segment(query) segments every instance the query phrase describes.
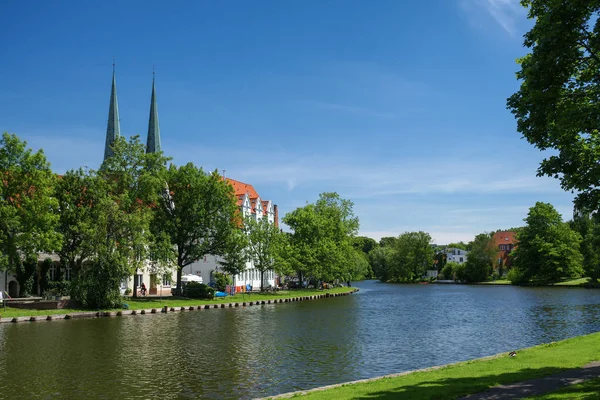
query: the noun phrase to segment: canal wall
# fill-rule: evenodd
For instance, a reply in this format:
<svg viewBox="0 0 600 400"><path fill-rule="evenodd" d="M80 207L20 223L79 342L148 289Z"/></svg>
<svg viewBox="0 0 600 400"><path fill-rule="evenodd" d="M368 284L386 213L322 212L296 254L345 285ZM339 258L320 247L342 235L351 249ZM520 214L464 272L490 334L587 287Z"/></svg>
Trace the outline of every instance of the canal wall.
<svg viewBox="0 0 600 400"><path fill-rule="evenodd" d="M352 291L341 293L327 293L315 295L265 300L260 300L237 302L228 302L190 306L170 307L166 305L161 308L154 308L138 310L96 311L80 312L61 314L16 317L0 318L0 323L34 322L41 321L50 321L86 318L116 317L138 315L148 315L190 311L195 311L215 309L238 308L245 308L255 306L273 305L304 301L324 299L350 295L358 291L355 287Z"/></svg>

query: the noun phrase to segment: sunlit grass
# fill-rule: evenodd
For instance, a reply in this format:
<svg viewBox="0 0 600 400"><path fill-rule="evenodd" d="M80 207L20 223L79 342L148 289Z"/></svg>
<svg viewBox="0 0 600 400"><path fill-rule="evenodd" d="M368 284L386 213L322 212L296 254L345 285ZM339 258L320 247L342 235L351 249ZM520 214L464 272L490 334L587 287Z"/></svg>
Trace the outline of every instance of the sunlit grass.
<svg viewBox="0 0 600 400"><path fill-rule="evenodd" d="M554 285L559 286L579 286L585 284L589 281L589 278L585 277L586 278L580 278L567 280L560 282L554 284Z"/></svg>
<svg viewBox="0 0 600 400"><path fill-rule="evenodd" d="M479 359L450 365L445 367L353 384L347 384L339 387L297 396L308 399L389 399L404 398L413 400L428 399L453 399L470 394L483 391L496 385L512 383L554 374L567 369L580 367L592 361L600 360L600 332L590 335L578 337L559 342L518 350L516 357L512 358L505 353L489 358ZM557 397L560 399L577 397Z"/></svg>

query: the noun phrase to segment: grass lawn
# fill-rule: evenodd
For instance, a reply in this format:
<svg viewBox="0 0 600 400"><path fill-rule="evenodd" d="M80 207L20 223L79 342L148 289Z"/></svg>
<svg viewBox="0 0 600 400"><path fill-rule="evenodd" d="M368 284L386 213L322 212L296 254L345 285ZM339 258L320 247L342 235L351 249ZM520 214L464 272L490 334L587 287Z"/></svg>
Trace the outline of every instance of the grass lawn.
<svg viewBox="0 0 600 400"><path fill-rule="evenodd" d="M477 283L479 284L498 285L511 285L511 281L509 280L502 279L501 281L499 278L499 280L483 282Z"/></svg>
<svg viewBox="0 0 600 400"><path fill-rule="evenodd" d="M493 386L510 383L551 375L566 369L580 367L592 361L600 360L600 332L590 335L578 337L559 342L542 345L517 351L517 357L511 358L506 354L454 364L445 367L353 384L347 384L339 387L296 396L312 400L319 399L391 399L404 398L413 400L428 399L453 399L485 390Z"/></svg>
<svg viewBox="0 0 600 400"><path fill-rule="evenodd" d="M600 399L600 378L583 382L580 384L570 386L545 395L525 398L528 400L566 400L573 399L577 400L582 399Z"/></svg>
<svg viewBox="0 0 600 400"><path fill-rule="evenodd" d="M590 278L579 278L575 279L567 280L565 281L556 283L553 285L560 286L579 286L584 284L588 282Z"/></svg>
<svg viewBox="0 0 600 400"><path fill-rule="evenodd" d="M122 301L128 305L130 310L152 309L153 308L159 309L165 306L174 307L186 307L210 304L234 303L237 302L241 304L243 302L281 299L297 297L310 296L328 293L332 294L339 293L346 293L355 289L352 287L341 287L325 290L309 289L281 291L274 293L265 293L239 294L222 298L216 298L213 300L203 300L191 299L167 296L162 298L156 297L147 297L135 299L127 297ZM81 312L99 311L98 310L80 309L38 310L29 310L7 307L6 310L0 307L0 317L5 318L9 318L27 316L44 316L60 314L67 314ZM116 311L114 310L101 310L104 311Z"/></svg>

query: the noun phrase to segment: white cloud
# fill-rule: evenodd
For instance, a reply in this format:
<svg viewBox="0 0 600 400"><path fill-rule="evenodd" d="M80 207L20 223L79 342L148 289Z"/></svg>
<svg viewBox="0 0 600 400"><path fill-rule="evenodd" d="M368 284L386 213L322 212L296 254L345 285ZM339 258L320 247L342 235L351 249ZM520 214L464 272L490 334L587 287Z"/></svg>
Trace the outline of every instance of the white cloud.
<svg viewBox="0 0 600 400"><path fill-rule="evenodd" d="M519 33L522 24L525 20L527 15L527 10L521 6L519 0L459 0L459 4L468 17L472 24L481 27L487 26L483 20L490 17L509 35L514 36Z"/></svg>

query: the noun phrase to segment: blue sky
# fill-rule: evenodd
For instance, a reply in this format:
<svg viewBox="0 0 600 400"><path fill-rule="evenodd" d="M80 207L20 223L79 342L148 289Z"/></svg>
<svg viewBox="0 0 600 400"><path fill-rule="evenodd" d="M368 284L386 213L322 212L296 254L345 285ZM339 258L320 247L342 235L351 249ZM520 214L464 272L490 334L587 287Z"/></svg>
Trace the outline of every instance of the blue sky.
<svg viewBox="0 0 600 400"><path fill-rule="evenodd" d="M572 195L561 190L557 180L535 177L536 167L544 155L522 140L504 100L518 88L515 59L525 54L521 38L531 25L517 0L424 0L412 2L392 0L218 1L128 1L124 2L38 1L0 3L6 40L0 41L0 130L18 134L34 148L43 148L56 173L84 165L95 169L102 160L107 118L113 55L115 59L122 134L146 137L153 65L156 69L157 94L163 150L177 165L191 161L208 169L226 170L226 176L253 184L262 197L278 203L281 215L316 199L321 191L335 191L352 200L361 224L361 233L377 239L419 229L429 232L437 244L470 239L477 233L520 225L528 210L537 201L551 202L568 220L572 215Z"/></svg>

